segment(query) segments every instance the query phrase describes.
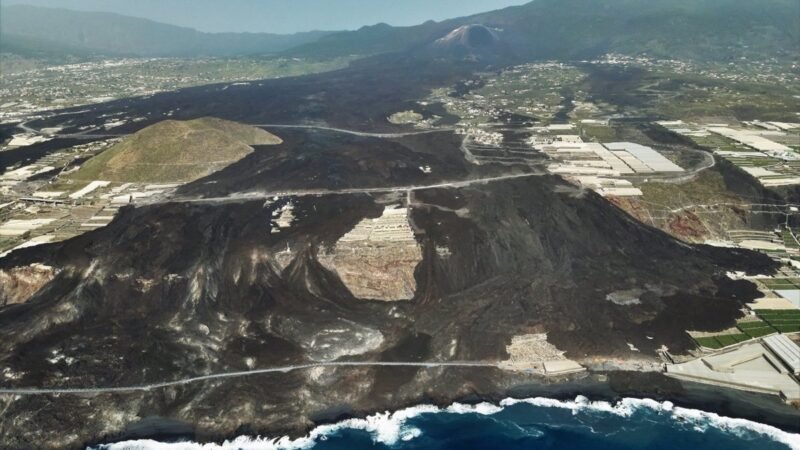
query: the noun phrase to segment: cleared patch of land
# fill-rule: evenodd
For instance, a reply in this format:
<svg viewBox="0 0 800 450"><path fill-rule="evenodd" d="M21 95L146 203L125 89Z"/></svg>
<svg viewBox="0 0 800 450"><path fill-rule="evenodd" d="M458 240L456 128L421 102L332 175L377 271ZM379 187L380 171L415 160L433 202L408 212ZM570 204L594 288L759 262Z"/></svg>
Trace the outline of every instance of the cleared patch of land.
<svg viewBox="0 0 800 450"><path fill-rule="evenodd" d="M396 208L386 207L379 218L366 218L340 239L331 253L320 256L320 262L331 270L337 273L350 291L356 298L389 301L411 300L415 295L417 287L415 271L423 256L408 219L409 209L400 207Z"/></svg>

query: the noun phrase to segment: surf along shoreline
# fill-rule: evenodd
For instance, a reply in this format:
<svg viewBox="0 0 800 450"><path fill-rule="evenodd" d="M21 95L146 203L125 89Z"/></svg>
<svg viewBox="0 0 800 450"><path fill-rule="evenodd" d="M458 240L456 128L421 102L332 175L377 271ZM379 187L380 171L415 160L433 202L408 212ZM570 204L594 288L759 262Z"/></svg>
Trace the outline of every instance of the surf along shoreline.
<svg viewBox="0 0 800 450"><path fill-rule="evenodd" d="M669 402L676 407L716 414L725 418L742 419L777 428L788 433L800 433L800 409L787 404L773 396L672 379L658 373L625 372L592 373L569 377L543 383L541 378L531 377L530 382L511 383L496 393L475 392L459 395L422 394L414 401L400 402L388 408L375 407L359 409L347 404L335 405L309 418L313 424L305 428L287 428L275 423L275 427L253 428L245 425L230 433L222 433L196 428L192 424L168 418L150 417L129 426L122 432L86 443L82 448L95 448L99 445L141 440L153 440L166 443L188 441L201 444L222 444L241 437L267 437L278 441L282 439L295 440L314 435L321 427L332 426L352 419L364 419L381 413L401 411L423 405L431 405L443 411L455 404L476 405L486 402L492 405L499 405L508 399L525 399L544 398L562 402L572 402L581 397L586 397L591 402L607 402L614 406L624 399L645 399L660 403Z"/></svg>

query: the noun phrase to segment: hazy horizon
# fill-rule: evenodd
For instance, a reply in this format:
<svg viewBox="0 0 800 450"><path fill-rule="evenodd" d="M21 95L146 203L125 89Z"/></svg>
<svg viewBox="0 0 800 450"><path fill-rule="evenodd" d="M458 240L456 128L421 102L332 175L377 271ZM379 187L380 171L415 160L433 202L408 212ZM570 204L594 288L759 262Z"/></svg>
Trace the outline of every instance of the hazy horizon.
<svg viewBox="0 0 800 450"><path fill-rule="evenodd" d="M415 25L430 20L440 20L473 14L526 3L530 0L438 0L434 2L419 0L407 0L400 2L389 0L329 0L229 0L223 2L216 0L138 0L134 2L127 0L0 0L2 6L21 4L69 9L83 11L108 12L148 19L169 24L192 28L207 32L262 32L283 34L316 30L350 30L383 22L396 26Z"/></svg>

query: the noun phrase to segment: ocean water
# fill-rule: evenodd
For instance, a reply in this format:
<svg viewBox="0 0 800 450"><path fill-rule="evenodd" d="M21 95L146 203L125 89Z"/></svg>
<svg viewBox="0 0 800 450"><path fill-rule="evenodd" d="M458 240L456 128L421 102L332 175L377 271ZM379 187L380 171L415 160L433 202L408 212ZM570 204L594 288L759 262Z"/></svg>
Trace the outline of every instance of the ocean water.
<svg viewBox="0 0 800 450"><path fill-rule="evenodd" d="M675 407L671 403L642 399L624 399L618 403L592 402L582 396L571 402L543 398L521 400L507 399L496 405L485 403L474 405L455 404L447 408L423 405L391 413L378 414L362 419L350 419L337 424L319 426L306 437L297 439L241 437L223 444L169 443L141 440L98 446L95 450L276 450L280 449L349 450L373 449L478 450L555 449L564 450L670 449L689 450L745 450L800 449L800 434L788 433L773 427L741 419L733 419L697 410Z"/></svg>

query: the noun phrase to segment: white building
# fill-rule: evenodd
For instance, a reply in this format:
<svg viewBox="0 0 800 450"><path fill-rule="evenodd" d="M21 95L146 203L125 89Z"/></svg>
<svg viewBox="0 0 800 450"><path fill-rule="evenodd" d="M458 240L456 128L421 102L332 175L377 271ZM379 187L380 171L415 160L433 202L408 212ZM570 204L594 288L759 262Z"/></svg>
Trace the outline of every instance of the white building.
<svg viewBox="0 0 800 450"><path fill-rule="evenodd" d="M783 334L770 335L772 336L765 337L763 341L768 348L773 351L778 358L791 370L794 375L800 375L800 347L785 335Z"/></svg>

